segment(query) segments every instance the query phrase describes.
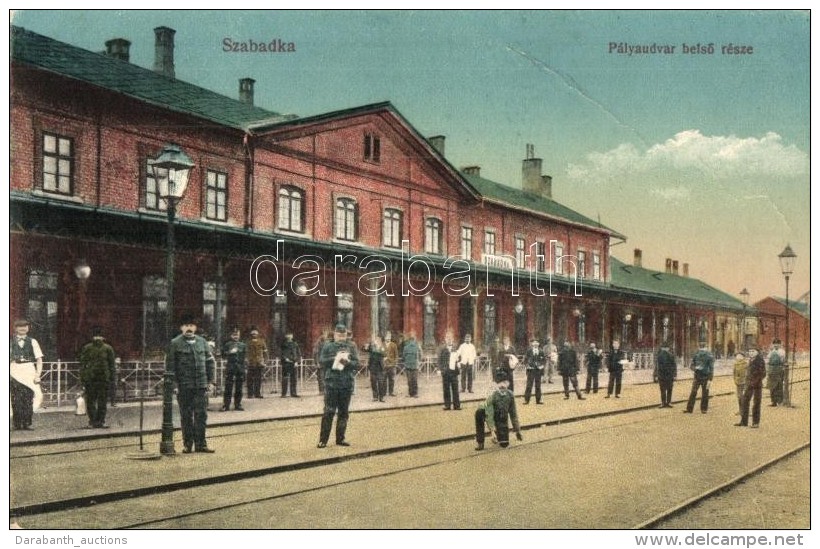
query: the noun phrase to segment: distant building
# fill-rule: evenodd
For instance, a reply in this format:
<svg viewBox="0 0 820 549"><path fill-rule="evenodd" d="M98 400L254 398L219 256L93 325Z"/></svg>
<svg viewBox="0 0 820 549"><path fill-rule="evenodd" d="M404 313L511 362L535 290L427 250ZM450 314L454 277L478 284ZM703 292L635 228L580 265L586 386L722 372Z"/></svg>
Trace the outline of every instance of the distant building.
<svg viewBox="0 0 820 549"><path fill-rule="evenodd" d="M769 348L775 339L780 339L785 346L786 340L786 314L787 310L784 298L774 297L767 297L754 305L758 312L758 344L764 349ZM810 351L810 309L807 299L801 299L797 301L789 301L789 352L794 349L798 352Z"/></svg>

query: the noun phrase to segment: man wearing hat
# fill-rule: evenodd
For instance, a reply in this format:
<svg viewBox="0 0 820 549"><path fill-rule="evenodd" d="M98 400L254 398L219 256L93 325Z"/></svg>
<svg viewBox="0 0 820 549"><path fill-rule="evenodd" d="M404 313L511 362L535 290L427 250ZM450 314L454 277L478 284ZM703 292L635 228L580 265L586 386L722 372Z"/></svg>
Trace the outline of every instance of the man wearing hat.
<svg viewBox="0 0 820 549"><path fill-rule="evenodd" d="M782 405L784 398L784 391L783 387L785 376L785 352L781 347L781 342L778 338L773 341L773 347L768 357L768 386L770 393L771 402L770 406Z"/></svg>
<svg viewBox="0 0 820 549"><path fill-rule="evenodd" d="M215 360L205 339L196 335L197 323L193 315L185 315L179 320L181 333L171 341L166 359L166 368L174 377L180 414L184 448L183 453L199 452L211 454L215 451L207 446L206 433L208 397L214 386Z"/></svg>
<svg viewBox="0 0 820 549"><path fill-rule="evenodd" d="M693 413L695 400L699 389L701 389L702 393L700 408L701 412L705 414L708 410L709 396L709 387L713 378L714 370L714 357L707 349L707 343L703 340L699 346L699 350L693 355L692 359L691 368L694 372L693 382L685 413Z"/></svg>
<svg viewBox="0 0 820 549"><path fill-rule="evenodd" d="M546 358L544 352L541 348L537 339L533 338L530 347L526 352L524 361L526 370L527 379L524 396L524 405L529 403L534 385L535 392L536 404L542 404L541 379L545 364Z"/></svg>
<svg viewBox="0 0 820 549"><path fill-rule="evenodd" d="M243 385L246 373L246 353L247 347L245 343L240 340L241 333L239 327L234 327L231 332L229 340L224 343L221 352L222 356L226 361L225 382L222 411L230 411L231 401L233 397L234 409L238 411L244 410L241 404L243 393Z"/></svg>
<svg viewBox="0 0 820 549"><path fill-rule="evenodd" d="M347 327L340 322L335 328L332 341L325 344L322 348L320 356L320 364L324 371L325 390L324 395L324 408L321 424L318 448L326 448L329 439L334 415L337 415L335 438L336 444L340 446L350 446L345 437L349 413L349 407L355 383L355 375L358 369L359 361L357 349L347 338Z"/></svg>
<svg viewBox="0 0 820 549"><path fill-rule="evenodd" d="M282 379L281 396L286 397L289 389L291 397L298 398L296 387L297 383L296 368L296 364L301 362L302 356L298 343L294 339L293 332L289 331L285 335L285 339L282 343L280 356L282 363Z"/></svg>
<svg viewBox="0 0 820 549"><path fill-rule="evenodd" d="M571 384L574 392L579 400L585 400L578 387L577 376L579 369L576 351L572 347L570 341L564 341L562 349L559 354L558 361L558 371L562 378L565 399L569 399L569 385Z"/></svg>
<svg viewBox="0 0 820 549"><path fill-rule="evenodd" d="M746 377L745 388L741 404L741 421L735 426L748 426L748 421L750 404L753 399L752 416L752 428L758 428L760 423L761 413L762 390L763 380L767 375L765 362L762 356L756 348L751 348L749 352L750 361L746 371Z"/></svg>
<svg viewBox="0 0 820 549"><path fill-rule="evenodd" d="M442 380L443 388L444 410L450 410L451 408L460 411L461 407L459 389L459 373L458 360L453 341L453 336L448 332L445 337L445 344L440 351L439 355L438 366Z"/></svg>
<svg viewBox="0 0 820 549"><path fill-rule="evenodd" d="M508 380L505 372L496 372L496 379L497 387L486 400L475 412L476 444L475 450L480 451L484 449L485 431L485 422L492 434L492 441L505 449L509 444L509 422L511 422L518 441L523 440L517 414L514 395L508 388Z"/></svg>
<svg viewBox="0 0 820 549"><path fill-rule="evenodd" d="M37 341L28 334L30 326L28 321L23 319L14 320L13 326L15 334L10 340L10 360L11 364L10 391L13 419L13 430L31 430L34 398L34 391L23 383L31 383L39 385L43 367L42 362L43 354ZM15 378L16 370L19 370L20 380Z"/></svg>
<svg viewBox="0 0 820 549"><path fill-rule="evenodd" d="M250 337L246 344L247 360L248 364L247 373L247 394L248 398L263 398L261 391L262 377L264 364L268 351L265 340L261 338L257 328L253 326L250 331Z"/></svg>
<svg viewBox="0 0 820 549"><path fill-rule="evenodd" d="M676 379L677 369L676 359L670 350L670 346L668 342L663 342L656 358L655 368L653 374L654 381L659 384L661 400L660 408L668 408L672 407L671 402L674 380Z"/></svg>
<svg viewBox="0 0 820 549"><path fill-rule="evenodd" d="M626 355L620 347L620 340L613 340L611 350L608 357L607 370L609 374L608 379L607 394L605 398L610 398L614 392L616 398L620 398L624 365L626 361Z"/></svg>
<svg viewBox="0 0 820 549"><path fill-rule="evenodd" d="M108 428L105 421L107 411L108 391L111 379L116 375L115 353L112 347L107 343L102 335L100 327L95 327L92 331L92 340L83 347L78 358L80 365L80 380L83 384L88 418L89 418L89 428Z"/></svg>
<svg viewBox="0 0 820 549"><path fill-rule="evenodd" d="M602 350L598 349L595 343L591 342L585 358L587 373L585 388L585 393L589 394L591 389L594 394L597 394L599 386L599 373L603 357Z"/></svg>

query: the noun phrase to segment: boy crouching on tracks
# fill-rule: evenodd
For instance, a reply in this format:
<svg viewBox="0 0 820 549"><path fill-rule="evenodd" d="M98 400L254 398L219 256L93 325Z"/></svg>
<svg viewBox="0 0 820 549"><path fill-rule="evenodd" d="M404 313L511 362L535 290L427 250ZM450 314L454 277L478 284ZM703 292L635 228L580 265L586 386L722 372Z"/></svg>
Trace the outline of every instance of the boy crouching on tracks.
<svg viewBox="0 0 820 549"><path fill-rule="evenodd" d="M496 377L497 387L484 403L480 405L475 414L476 438L477 444L475 451L484 450L485 428L485 421L492 433L492 441L498 444L505 449L509 444L509 430L508 417L511 422L518 441L523 441L522 437L513 394L509 389L509 381L506 372L497 372Z"/></svg>

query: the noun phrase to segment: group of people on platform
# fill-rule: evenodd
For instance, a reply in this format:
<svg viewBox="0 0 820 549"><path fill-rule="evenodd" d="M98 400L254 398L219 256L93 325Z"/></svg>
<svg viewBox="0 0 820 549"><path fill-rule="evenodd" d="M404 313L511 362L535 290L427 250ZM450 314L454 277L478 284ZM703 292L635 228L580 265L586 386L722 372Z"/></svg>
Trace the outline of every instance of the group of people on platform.
<svg viewBox="0 0 820 549"><path fill-rule="evenodd" d="M507 336L492 350L496 387L475 413L477 451L484 448L485 424L493 432L493 440L505 448L509 443L509 423L520 441L521 435L514 401L515 371L523 368L526 375L523 403L543 404L541 387L544 376L550 384L555 371L562 377L564 399L570 399L570 388L579 400L585 400L578 382L581 361L571 344L565 341L559 351L549 338L543 346L535 337L521 356L511 344ZM213 393L215 378L214 347L197 333L197 321L189 315L179 321L180 334L169 343L165 369L173 376L182 425L183 453L213 453L206 440L208 396ZM314 349L318 384L324 400L318 447L325 448L336 416L335 444L349 447L345 437L351 401L360 364L359 351L346 324L339 323L330 335L321 337ZM763 381L767 376L772 406L783 405L786 356L777 339L766 361L757 347L735 355L734 372L740 421L736 426L748 426L751 412L751 428L760 426ZM269 349L254 326L248 339L242 342L240 328L234 328L220 350L225 366L222 411L242 410L243 386L247 384L247 398L262 398L261 380ZM383 338L377 335L363 348L369 355L367 363L374 402L384 402L386 396L396 396L395 384L400 363L407 380L409 398L418 398L418 373L423 354L413 332L397 343L388 331ZM28 334L30 326L27 320L16 320L10 346L10 388L13 430L32 430L32 415L43 367L41 346ZM105 422L110 386L116 375L115 353L98 327L93 329L91 341L79 351L80 379L83 386L89 428L108 428ZM444 410L461 410L460 393L471 393L479 354L469 333L458 346L449 333L439 352L437 366L442 381ZM605 398L621 398L623 370L629 360L616 339L606 357L593 341L584 355L587 376L584 393L598 394L600 369L605 365L609 375ZM692 413L700 391L700 412L708 413L709 391L714 374L714 357L703 342L691 359L692 385L684 413ZM282 370L281 397L297 397L297 367L303 360L302 351L290 331L284 337L279 353ZM671 408L672 392L678 369L676 358L665 341L656 356L653 378L660 388L660 408Z"/></svg>

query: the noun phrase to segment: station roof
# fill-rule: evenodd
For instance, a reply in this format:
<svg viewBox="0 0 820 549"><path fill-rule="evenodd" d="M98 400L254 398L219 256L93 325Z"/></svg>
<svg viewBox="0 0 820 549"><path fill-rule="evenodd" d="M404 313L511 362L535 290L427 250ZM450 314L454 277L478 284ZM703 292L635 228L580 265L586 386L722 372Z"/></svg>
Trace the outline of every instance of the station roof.
<svg viewBox="0 0 820 549"><path fill-rule="evenodd" d="M131 63L64 43L19 27L11 26L11 57L13 62L34 67L119 93L170 110L203 118L221 125L242 129L254 121L286 119L286 116L245 103L178 79L170 78L156 72Z"/></svg>
<svg viewBox="0 0 820 549"><path fill-rule="evenodd" d="M696 278L647 269L627 264L611 256L611 284L613 288L663 299L674 298L688 303L730 309L736 311L742 311L744 307L742 301ZM754 307L747 307L746 311L752 311Z"/></svg>
<svg viewBox="0 0 820 549"><path fill-rule="evenodd" d="M607 233L615 237L626 241L626 237L607 227L549 198L544 197L537 194L518 189L492 181L476 175L461 173L463 177L487 200L538 214L551 218Z"/></svg>

